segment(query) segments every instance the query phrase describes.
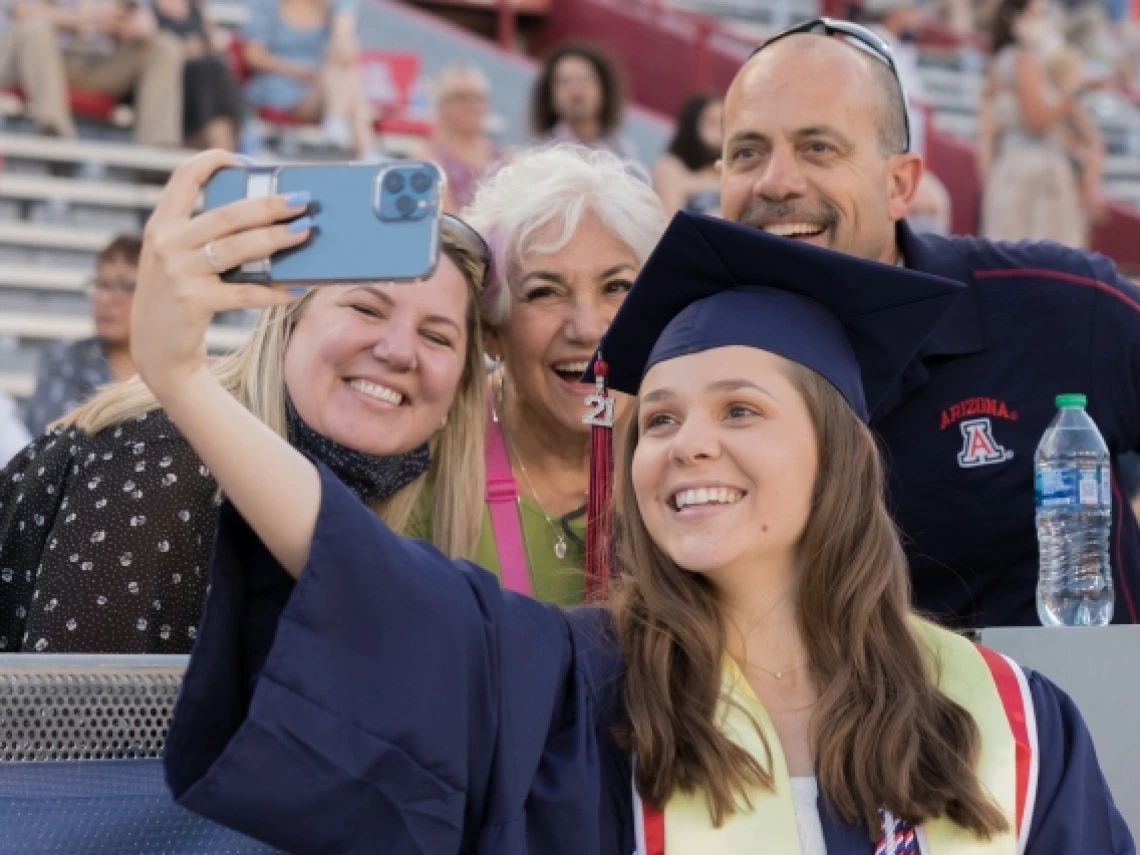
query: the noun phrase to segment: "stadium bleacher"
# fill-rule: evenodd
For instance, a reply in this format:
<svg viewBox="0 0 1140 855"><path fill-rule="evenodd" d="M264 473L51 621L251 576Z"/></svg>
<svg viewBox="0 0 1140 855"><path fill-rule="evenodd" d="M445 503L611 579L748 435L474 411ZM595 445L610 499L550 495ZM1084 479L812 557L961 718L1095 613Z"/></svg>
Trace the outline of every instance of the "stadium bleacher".
<svg viewBox="0 0 1140 855"><path fill-rule="evenodd" d="M121 140L107 139L108 129L98 128L99 139L64 140L44 139L30 133L19 121L9 119L0 135L0 156L4 162L0 180L0 388L22 400L33 390L35 364L40 347L55 339L73 340L93 333L84 289L93 269L95 255L116 232L139 232L161 191L160 183L190 152L147 149L128 142L126 129L118 130ZM211 331L211 343L218 351L233 348L244 338L244 330L231 319Z"/></svg>

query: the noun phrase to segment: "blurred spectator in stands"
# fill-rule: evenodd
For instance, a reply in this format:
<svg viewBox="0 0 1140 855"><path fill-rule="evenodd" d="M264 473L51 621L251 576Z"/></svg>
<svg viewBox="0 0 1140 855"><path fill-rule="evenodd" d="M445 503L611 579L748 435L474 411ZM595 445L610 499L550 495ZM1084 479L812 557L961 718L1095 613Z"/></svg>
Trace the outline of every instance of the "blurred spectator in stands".
<svg viewBox="0 0 1140 855"><path fill-rule="evenodd" d="M6 466L9 460L13 457L31 441L32 437L18 415L16 401L6 392L0 391L0 467Z"/></svg>
<svg viewBox="0 0 1140 855"><path fill-rule="evenodd" d="M415 158L435 161L442 167L448 179L445 206L446 211L457 214L473 200L479 181L488 170L507 156L507 147L487 136L484 125L489 104L490 84L482 70L473 65L455 65L444 68L436 77L434 94L436 111L435 132L430 142L414 153Z"/></svg>
<svg viewBox="0 0 1140 855"><path fill-rule="evenodd" d="M246 344L232 355L215 361L208 370L266 425L330 469L397 531L405 530L429 472L448 485L435 502L434 543L448 555L472 555L481 520L481 453L486 407L486 375L476 300L486 269L477 249L445 223L443 257L427 288L394 285L314 288L303 300L264 312ZM0 539L5 569L0 584L0 650L6 652L187 653L193 644L203 604L219 498L216 482L158 405L151 391L137 379L104 390L17 456L0 477ZM402 406L391 406L392 394L403 397Z"/></svg>
<svg viewBox="0 0 1140 855"><path fill-rule="evenodd" d="M76 136L68 95L68 85L121 98L131 93L135 109L135 136L139 143L176 146L182 142L182 48L178 39L159 31L150 3L119 0L56 0L23 0L7 6L7 21L0 17L0 86L19 85L23 91L29 115L43 132L66 137Z"/></svg>
<svg viewBox="0 0 1140 855"><path fill-rule="evenodd" d="M487 503L475 561L499 575L506 586L550 602L571 605L582 602L586 495L589 479L590 427L583 423L584 399L594 388L577 382L601 337L666 224L663 208L639 167L628 166L609 152L562 145L527 150L484 182L464 217L489 240L495 262L480 302L488 351L495 364L488 413L486 461L488 483L501 495L509 484L515 497L509 504ZM426 510L412 533L420 537L430 536L435 522Z"/></svg>
<svg viewBox="0 0 1140 855"><path fill-rule="evenodd" d="M686 209L715 215L719 213L720 203L719 179L714 167L720 155L723 138L722 129L723 97L716 93L697 93L688 97L680 110L675 131L666 151L658 160L653 169L653 185L670 216L679 210Z"/></svg>
<svg viewBox="0 0 1140 855"><path fill-rule="evenodd" d="M1082 206L1090 223L1096 223L1103 215L1103 200L1101 191L1106 157L1103 139L1099 130L1084 109L1078 107L1061 127L1066 150L1077 173L1080 189ZM1081 55L1073 46L1065 45L1044 59L1049 82L1062 91L1079 90L1085 79L1084 66Z"/></svg>
<svg viewBox="0 0 1140 855"><path fill-rule="evenodd" d="M160 29L179 38L182 42L184 58L183 87L183 137L193 146L206 148L219 148L232 151L236 149L243 110L243 100L239 85L231 70L215 26L201 0L154 0L156 16Z"/></svg>
<svg viewBox="0 0 1140 855"><path fill-rule="evenodd" d="M1088 244L1090 212L1081 191L1081 170L1097 169L1096 156L1102 154L1099 137L1080 106L1078 95L1100 82L1049 77L1051 59L1065 48L1058 22L1050 15L1046 0L1001 0L992 31L988 113L992 124L991 139L982 141L980 148L988 164L983 198L982 233L992 239L1051 239L1080 249ZM1083 143L1079 149L1072 146L1077 138Z"/></svg>
<svg viewBox="0 0 1140 855"><path fill-rule="evenodd" d="M141 239L132 235L122 235L113 239L98 255L95 274L88 289L95 333L93 337L69 343L50 344L41 355L35 390L28 404L26 422L34 435L42 434L47 425L79 406L101 385L134 376L136 372L129 350L129 321L141 249Z"/></svg>
<svg viewBox="0 0 1140 855"><path fill-rule="evenodd" d="M577 143L590 148L607 150L622 158L631 159L637 157L633 146L621 133L624 114L624 87L617 67L611 58L598 47L587 43L573 42L558 47L547 57L534 83L531 101L531 124L533 133L543 141Z"/></svg>
<svg viewBox="0 0 1140 855"><path fill-rule="evenodd" d="M252 76L246 87L246 96L253 105L287 112L302 121L320 122L325 139L336 148L353 151L358 158L373 156L373 116L364 85L355 32L356 18L354 0L251 0L249 18L243 33L243 58Z"/></svg>
<svg viewBox="0 0 1140 855"><path fill-rule="evenodd" d="M911 150L926 157L926 116L930 105L918 67L918 51L914 40L924 24L925 15L916 0L865 0L861 12L864 23L889 45L893 53L906 100L907 114L910 131ZM929 170L924 172L914 199L907 215L909 222L916 231L946 235L950 230L950 196L943 182Z"/></svg>

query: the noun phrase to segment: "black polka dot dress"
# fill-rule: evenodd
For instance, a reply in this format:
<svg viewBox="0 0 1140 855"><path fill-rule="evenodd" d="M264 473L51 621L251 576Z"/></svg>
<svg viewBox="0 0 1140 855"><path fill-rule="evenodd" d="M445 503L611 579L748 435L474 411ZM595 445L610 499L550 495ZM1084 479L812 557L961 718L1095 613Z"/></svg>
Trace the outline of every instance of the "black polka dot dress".
<svg viewBox="0 0 1140 855"><path fill-rule="evenodd" d="M90 436L75 428L59 429L36 440L12 460L0 477L0 652L99 653L189 653L203 606L218 503L216 482L166 416L157 410Z"/></svg>

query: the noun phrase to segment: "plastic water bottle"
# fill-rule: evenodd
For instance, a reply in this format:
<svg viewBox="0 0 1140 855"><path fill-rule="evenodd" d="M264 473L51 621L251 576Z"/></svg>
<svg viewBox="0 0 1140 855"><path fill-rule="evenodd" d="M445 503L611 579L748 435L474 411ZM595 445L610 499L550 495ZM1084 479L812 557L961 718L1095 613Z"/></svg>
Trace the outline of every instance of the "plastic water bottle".
<svg viewBox="0 0 1140 855"><path fill-rule="evenodd" d="M1110 623L1115 605L1109 553L1112 496L1109 452L1093 420L1087 415L1085 394L1061 394L1055 398L1059 411L1046 431L1035 453L1036 520L1040 555L1037 607L1040 622L1046 626L1100 626Z"/></svg>

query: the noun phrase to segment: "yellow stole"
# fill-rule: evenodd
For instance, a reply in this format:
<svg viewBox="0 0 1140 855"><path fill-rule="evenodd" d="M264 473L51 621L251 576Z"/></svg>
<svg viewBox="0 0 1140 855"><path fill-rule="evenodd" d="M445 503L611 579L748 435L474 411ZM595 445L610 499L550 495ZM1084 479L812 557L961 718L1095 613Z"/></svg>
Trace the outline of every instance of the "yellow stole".
<svg viewBox="0 0 1140 855"><path fill-rule="evenodd" d="M767 766L763 744L748 715L752 716L762 729L771 752L774 791L751 793L752 811L735 813L718 828L713 828L703 795L677 792L668 800L664 812L664 834L666 855L759 855L763 853L790 855L801 851L786 762L773 723L735 663L726 656L718 718L720 731ZM1016 742L991 670L974 645L966 639L918 619L913 626L924 646L931 673L941 691L973 714L981 735L981 751L977 769L978 778L1007 818L1011 831L984 842L943 817L927 824L922 828L922 855L1017 855L1016 808Z"/></svg>

